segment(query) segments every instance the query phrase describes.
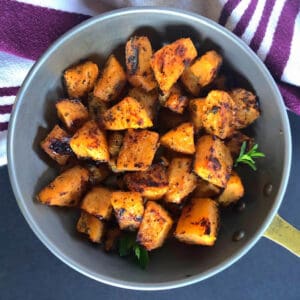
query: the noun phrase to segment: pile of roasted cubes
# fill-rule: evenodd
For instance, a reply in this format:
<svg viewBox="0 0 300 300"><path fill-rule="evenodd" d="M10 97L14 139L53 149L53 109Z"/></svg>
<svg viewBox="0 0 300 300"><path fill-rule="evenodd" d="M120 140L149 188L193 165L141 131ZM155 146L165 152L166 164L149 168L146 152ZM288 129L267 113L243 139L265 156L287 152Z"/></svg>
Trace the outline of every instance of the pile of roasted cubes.
<svg viewBox="0 0 300 300"><path fill-rule="evenodd" d="M226 91L226 78L219 73L222 63L222 56L213 49L199 56L191 38L181 38L153 53L149 39L144 36L133 36L125 45L125 68L114 54L110 55L102 69L95 63L89 60L68 68L63 75L68 97L55 102L59 122L41 143L42 149L61 166L61 173L36 196L42 204L54 206L77 207L82 211L76 227L78 231L85 234L95 243L103 242L105 250L111 250L124 231L136 231L136 241L148 251L161 247L167 238L173 237L186 244L210 245L215 244L219 223L219 205L227 206L239 200L245 192L240 177L233 169L233 160L238 154L243 141L248 141L250 146L252 139L240 131L260 116L256 95L242 88Z"/></svg>

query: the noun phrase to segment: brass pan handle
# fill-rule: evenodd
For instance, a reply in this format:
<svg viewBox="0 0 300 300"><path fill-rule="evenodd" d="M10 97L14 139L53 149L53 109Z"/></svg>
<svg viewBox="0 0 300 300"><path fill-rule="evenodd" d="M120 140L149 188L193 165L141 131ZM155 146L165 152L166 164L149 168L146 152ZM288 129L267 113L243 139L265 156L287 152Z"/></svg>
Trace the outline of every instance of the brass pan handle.
<svg viewBox="0 0 300 300"><path fill-rule="evenodd" d="M300 231L291 225L283 219L277 214L274 218L272 222L266 231L265 230L264 237L265 237L269 239L282 246L298 257L300 257Z"/></svg>

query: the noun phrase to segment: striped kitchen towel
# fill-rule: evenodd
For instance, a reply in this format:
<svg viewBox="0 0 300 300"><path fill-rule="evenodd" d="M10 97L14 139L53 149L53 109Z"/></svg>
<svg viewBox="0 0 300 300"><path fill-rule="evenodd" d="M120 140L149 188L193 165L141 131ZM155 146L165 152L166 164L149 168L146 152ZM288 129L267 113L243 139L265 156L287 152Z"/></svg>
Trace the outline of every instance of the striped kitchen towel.
<svg viewBox="0 0 300 300"><path fill-rule="evenodd" d="M143 0L129 0L125 1L117 0L21 0L17 1L7 0L0 0L0 150L0 165L6 164L6 138L9 119L15 96L26 75L36 59L62 34L77 24L92 16L117 8L132 6L168 6L180 8L196 12L214 20L226 27L244 40L258 55L270 70L275 79L284 98L287 107L300 115L300 0L212 0L208 1L178 0Z"/></svg>

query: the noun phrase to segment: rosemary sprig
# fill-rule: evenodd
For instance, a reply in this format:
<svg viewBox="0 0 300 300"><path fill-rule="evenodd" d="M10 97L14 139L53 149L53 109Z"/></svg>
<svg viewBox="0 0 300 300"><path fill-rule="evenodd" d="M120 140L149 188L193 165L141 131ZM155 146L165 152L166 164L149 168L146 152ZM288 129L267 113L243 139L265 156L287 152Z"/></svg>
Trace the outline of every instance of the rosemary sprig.
<svg viewBox="0 0 300 300"><path fill-rule="evenodd" d="M246 154L245 152L247 147L247 143L248 142L244 141L241 147L239 156L236 160L234 165L235 167L239 164L237 163L243 163L249 165L255 172L257 169L257 168L255 164L255 160L253 159L260 157L265 157L265 154L261 152L258 151L258 144L255 144Z"/></svg>

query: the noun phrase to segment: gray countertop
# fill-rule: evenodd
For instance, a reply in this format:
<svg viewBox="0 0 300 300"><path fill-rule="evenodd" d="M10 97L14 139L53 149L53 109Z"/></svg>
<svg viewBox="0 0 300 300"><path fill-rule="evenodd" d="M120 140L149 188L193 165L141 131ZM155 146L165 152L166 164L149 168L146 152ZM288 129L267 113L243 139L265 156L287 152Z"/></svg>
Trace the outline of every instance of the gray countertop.
<svg viewBox="0 0 300 300"><path fill-rule="evenodd" d="M1 243L0 252L0 299L6 300L51 299L70 299L74 300L97 299L152 299L215 299L244 299L248 300L253 299L300 299L300 268L299 259L277 245L263 238L257 244L252 250L230 268L207 280L191 286L174 290L158 292L138 292L125 290L108 286L89 279L71 269L51 254L32 232L20 212L11 189L8 177L7 167L1 167L0 172L0 239ZM300 229L300 186L299 182L300 172L300 117L289 113L293 137L293 160L291 174L285 198L279 212L281 216Z"/></svg>

